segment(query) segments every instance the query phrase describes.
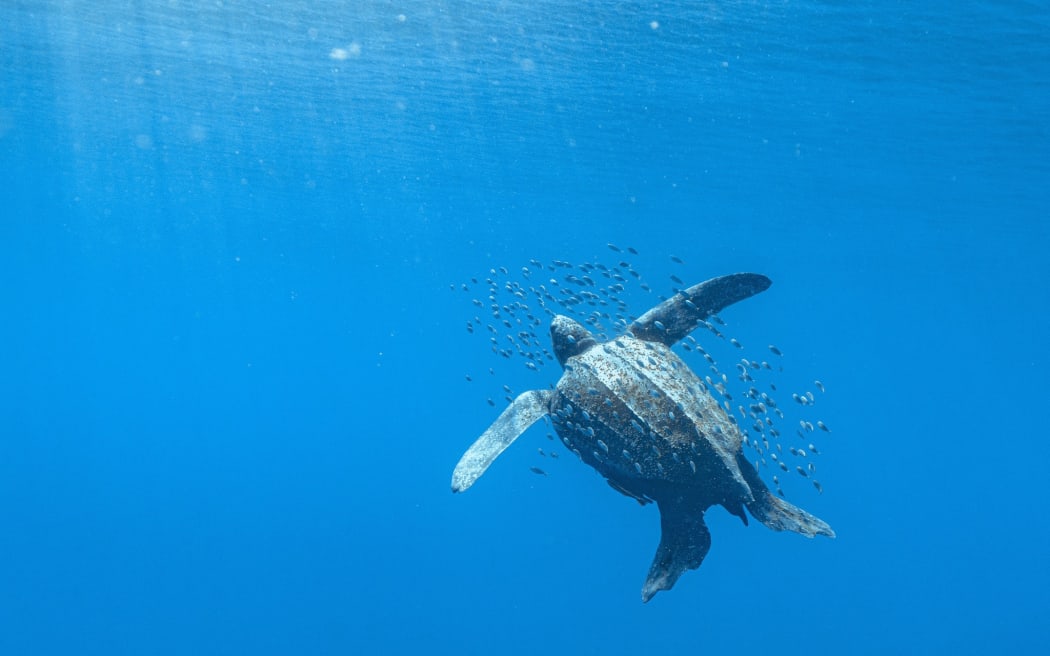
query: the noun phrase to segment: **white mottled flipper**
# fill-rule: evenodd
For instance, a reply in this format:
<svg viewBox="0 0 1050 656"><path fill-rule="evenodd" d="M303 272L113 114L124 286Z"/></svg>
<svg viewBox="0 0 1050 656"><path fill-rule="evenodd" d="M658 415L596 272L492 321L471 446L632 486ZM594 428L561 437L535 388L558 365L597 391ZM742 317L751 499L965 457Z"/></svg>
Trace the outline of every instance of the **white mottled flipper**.
<svg viewBox="0 0 1050 656"><path fill-rule="evenodd" d="M534 390L523 393L515 399L483 434L464 454L454 470L452 480L452 492L462 492L469 488L487 469L497 457L534 423L547 414L551 391Z"/></svg>

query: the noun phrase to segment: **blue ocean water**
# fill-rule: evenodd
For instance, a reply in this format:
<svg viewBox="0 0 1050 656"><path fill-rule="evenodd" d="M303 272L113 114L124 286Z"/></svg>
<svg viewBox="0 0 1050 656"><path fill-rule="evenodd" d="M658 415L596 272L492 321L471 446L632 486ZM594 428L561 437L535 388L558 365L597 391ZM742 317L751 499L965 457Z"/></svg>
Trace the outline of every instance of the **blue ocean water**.
<svg viewBox="0 0 1050 656"><path fill-rule="evenodd" d="M0 366L0 654L485 653L1034 653L1050 640L1045 421L1050 313L1050 10L1044 3L764 2L258 2L11 0L0 5L0 272L3 282ZM771 289L724 312L741 343L784 351L785 375L824 381L821 493L796 485L791 498L835 527L836 540L776 533L711 508L712 549L703 565L643 606L638 595L659 537L658 512L615 493L574 457L540 458L551 445L540 426L528 432L464 495L449 493L452 466L499 412L505 383L515 392L556 382L556 365L535 372L491 354L486 336L464 331L492 269L516 273L531 260L617 263L608 241L639 251L631 263L669 294L672 273L691 283L734 271L758 271L774 280Z"/></svg>

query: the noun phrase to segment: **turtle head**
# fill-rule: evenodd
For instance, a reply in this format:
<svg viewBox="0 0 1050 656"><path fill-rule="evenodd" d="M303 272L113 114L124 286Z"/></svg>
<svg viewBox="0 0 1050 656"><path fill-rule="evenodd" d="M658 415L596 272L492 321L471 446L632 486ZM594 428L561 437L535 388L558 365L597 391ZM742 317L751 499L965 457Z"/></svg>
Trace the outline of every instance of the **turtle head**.
<svg viewBox="0 0 1050 656"><path fill-rule="evenodd" d="M585 352L597 343L591 333L579 323L563 315L556 315L552 321L550 330L554 352L559 362L563 367L569 358Z"/></svg>

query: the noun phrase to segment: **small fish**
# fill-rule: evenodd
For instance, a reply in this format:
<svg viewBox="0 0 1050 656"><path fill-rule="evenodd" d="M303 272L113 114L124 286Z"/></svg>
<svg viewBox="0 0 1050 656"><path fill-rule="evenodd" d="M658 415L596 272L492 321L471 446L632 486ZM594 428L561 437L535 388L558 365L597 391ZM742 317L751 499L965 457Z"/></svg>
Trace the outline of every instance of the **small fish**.
<svg viewBox="0 0 1050 656"><path fill-rule="evenodd" d="M778 348L774 345L771 344L767 346L769 349L774 355L781 356L783 355L779 348Z"/></svg>
<svg viewBox="0 0 1050 656"><path fill-rule="evenodd" d="M822 430L826 432L831 432L829 428L821 421L817 421L817 426Z"/></svg>
<svg viewBox="0 0 1050 656"><path fill-rule="evenodd" d="M622 252L620 248L614 244L612 243L608 243L607 246L609 249L617 253Z"/></svg>
<svg viewBox="0 0 1050 656"><path fill-rule="evenodd" d="M825 392L825 389L823 383L819 380L815 380L814 383L815 387L821 392Z"/></svg>
<svg viewBox="0 0 1050 656"><path fill-rule="evenodd" d="M670 257L671 261L677 264L684 264L683 260L675 255L671 255Z"/></svg>
<svg viewBox="0 0 1050 656"><path fill-rule="evenodd" d="M547 473L543 470L537 467L533 466L529 468L531 472L535 473L533 474L541 475L545 477L547 476Z"/></svg>

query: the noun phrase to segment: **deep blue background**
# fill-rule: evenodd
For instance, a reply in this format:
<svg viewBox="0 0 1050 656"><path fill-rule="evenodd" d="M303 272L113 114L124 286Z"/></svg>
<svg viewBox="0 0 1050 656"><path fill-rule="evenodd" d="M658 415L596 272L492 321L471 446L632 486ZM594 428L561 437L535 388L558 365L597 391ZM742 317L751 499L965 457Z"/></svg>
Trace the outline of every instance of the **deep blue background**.
<svg viewBox="0 0 1050 656"><path fill-rule="evenodd" d="M1045 3L775 2L97 2L12 0L0 11L0 654L489 653L834 653L1038 651L1050 641L1047 496L1050 303L1050 11ZM831 523L840 537L810 541L710 511L714 546L703 567L643 606L638 592L658 540L658 514L610 491L594 473L570 458L538 463L544 430L529 431L467 495L449 494L451 467L498 411L484 402L504 381L517 390L553 383L557 374L504 366L497 385L484 372L496 363L483 338L465 334L471 296L448 288L503 264L514 271L530 259L612 260L606 241L638 248L637 267L658 281L675 272L690 283L731 271L758 270L775 280L771 290L725 313L744 344L777 343L795 374L824 379L823 419L835 428L820 456L825 494L801 493L797 501Z"/></svg>

